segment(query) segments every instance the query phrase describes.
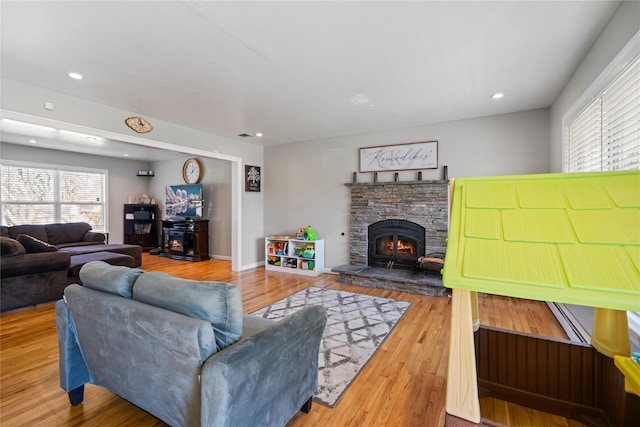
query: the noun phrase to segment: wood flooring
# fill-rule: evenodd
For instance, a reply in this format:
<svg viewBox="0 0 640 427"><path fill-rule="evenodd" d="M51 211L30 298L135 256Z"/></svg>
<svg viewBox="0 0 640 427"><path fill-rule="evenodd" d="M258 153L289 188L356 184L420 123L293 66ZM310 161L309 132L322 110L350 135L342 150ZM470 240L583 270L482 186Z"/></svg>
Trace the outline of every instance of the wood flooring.
<svg viewBox="0 0 640 427"><path fill-rule="evenodd" d="M439 298L340 284L337 275L324 274L315 278L277 272L266 272L263 267L241 272L231 272L229 261L213 260L195 263L152 256L144 253L142 268L148 271L163 271L179 277L201 280L223 281L236 284L241 290L245 312L249 313L307 287L314 286L360 293L412 302L411 306L394 330L347 390L337 405L331 408L314 403L310 414L297 413L286 427L330 426L442 426L444 417L450 302L450 298ZM25 426L165 426L161 421L102 388L91 385L86 386L84 403L75 407L70 406L66 393L59 387L57 338L53 303L3 313L0 317L0 425L4 427ZM567 338L545 303L492 296L479 296L481 323L493 326L552 337ZM581 423L495 399L481 399L482 417L514 427L543 426L558 426L581 427Z"/></svg>

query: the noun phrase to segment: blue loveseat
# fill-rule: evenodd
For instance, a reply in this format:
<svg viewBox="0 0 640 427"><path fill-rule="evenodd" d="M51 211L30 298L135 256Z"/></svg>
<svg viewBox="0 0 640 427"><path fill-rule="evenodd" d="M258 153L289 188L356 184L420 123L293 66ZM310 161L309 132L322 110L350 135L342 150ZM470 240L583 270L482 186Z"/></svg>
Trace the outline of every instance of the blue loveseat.
<svg viewBox="0 0 640 427"><path fill-rule="evenodd" d="M72 405L82 402L85 382L102 386L173 426L282 426L300 409L308 412L317 385L319 344L326 321L325 309L317 306L308 307L278 322L243 314L240 293L236 286L225 283L184 280L161 273L110 265L100 261L86 263L79 273L84 286L73 284L65 288L64 299L56 302L56 319L59 343L61 387L68 392Z"/></svg>

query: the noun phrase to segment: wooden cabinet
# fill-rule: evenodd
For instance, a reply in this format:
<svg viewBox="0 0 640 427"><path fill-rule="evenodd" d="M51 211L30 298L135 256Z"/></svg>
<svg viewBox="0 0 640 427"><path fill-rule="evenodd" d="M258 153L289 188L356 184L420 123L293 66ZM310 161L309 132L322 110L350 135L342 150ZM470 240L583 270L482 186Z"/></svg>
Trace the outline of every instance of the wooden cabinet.
<svg viewBox="0 0 640 427"><path fill-rule="evenodd" d="M324 240L301 240L279 236L270 236L265 238L265 258L266 262L265 266L266 270L277 271L312 276L316 276L322 274L324 269Z"/></svg>
<svg viewBox="0 0 640 427"><path fill-rule="evenodd" d="M203 261L210 260L208 243L209 239L208 232L208 224L209 220L162 220L162 252L159 254L173 259L178 259L192 261Z"/></svg>
<svg viewBox="0 0 640 427"><path fill-rule="evenodd" d="M124 204L124 244L140 245L143 251L147 251L154 248L158 247L158 239L159 235L158 224L158 206L149 204Z"/></svg>

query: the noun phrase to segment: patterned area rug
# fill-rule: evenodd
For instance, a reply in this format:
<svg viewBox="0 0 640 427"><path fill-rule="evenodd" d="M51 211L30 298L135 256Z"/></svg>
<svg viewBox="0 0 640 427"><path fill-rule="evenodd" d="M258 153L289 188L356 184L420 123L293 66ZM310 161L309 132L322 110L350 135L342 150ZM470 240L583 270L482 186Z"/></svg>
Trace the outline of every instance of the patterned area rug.
<svg viewBox="0 0 640 427"><path fill-rule="evenodd" d="M310 287L253 313L268 319L279 319L310 305L323 305L327 311L328 319L320 346L319 363L319 387L314 396L314 401L333 408L344 392L390 333L412 303L360 294L314 287Z"/></svg>

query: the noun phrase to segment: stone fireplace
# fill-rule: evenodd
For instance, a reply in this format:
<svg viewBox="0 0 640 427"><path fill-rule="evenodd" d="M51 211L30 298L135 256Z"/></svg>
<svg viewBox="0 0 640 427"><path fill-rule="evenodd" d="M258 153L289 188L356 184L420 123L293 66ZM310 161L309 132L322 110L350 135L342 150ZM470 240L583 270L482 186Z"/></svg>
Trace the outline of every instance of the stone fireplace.
<svg viewBox="0 0 640 427"><path fill-rule="evenodd" d="M398 290L429 295L443 296L446 292L439 275L431 275L417 270L416 262L419 257L435 253L446 253L446 239L448 232L448 181L431 180L427 181L357 183L347 184L351 192L350 227L349 226L350 265L333 268L340 273L341 282L373 287Z"/></svg>

